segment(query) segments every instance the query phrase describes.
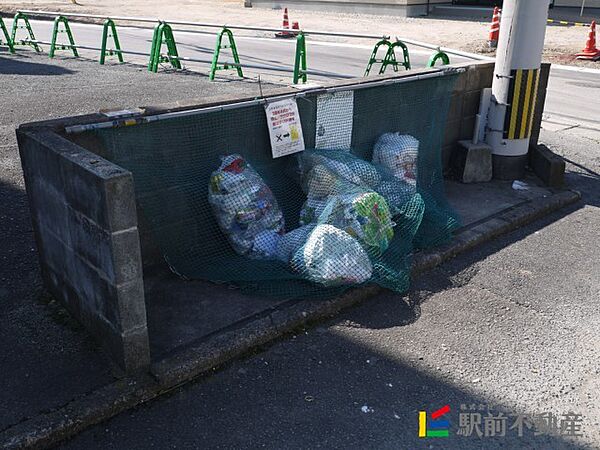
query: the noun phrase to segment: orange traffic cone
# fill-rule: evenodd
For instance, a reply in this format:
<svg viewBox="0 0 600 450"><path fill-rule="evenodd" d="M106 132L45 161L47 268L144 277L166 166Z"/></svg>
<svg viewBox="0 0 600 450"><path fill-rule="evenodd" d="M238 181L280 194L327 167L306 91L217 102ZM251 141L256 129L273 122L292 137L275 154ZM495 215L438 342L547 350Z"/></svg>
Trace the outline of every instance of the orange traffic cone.
<svg viewBox="0 0 600 450"><path fill-rule="evenodd" d="M586 47L581 52L576 54L577 59L588 60L596 61L600 59L600 50L596 46L596 22L592 21L588 38L586 43Z"/></svg>
<svg viewBox="0 0 600 450"><path fill-rule="evenodd" d="M285 29L290 29L289 23L288 10L286 7L284 10L283 19L283 23L282 28ZM275 37L286 38L293 37L294 35L295 34L288 31L282 31L280 32L275 33Z"/></svg>
<svg viewBox="0 0 600 450"><path fill-rule="evenodd" d="M293 33L296 37L299 33L299 22L295 21L293 22L292 23L292 35Z"/></svg>
<svg viewBox="0 0 600 450"><path fill-rule="evenodd" d="M284 10L283 20L283 24L282 28L286 29L290 29L289 24L288 10L286 7Z"/></svg>
<svg viewBox="0 0 600 450"><path fill-rule="evenodd" d="M490 48L496 48L498 44L499 35L500 27L500 11L498 7L495 7L494 9L492 21L489 33L488 44Z"/></svg>

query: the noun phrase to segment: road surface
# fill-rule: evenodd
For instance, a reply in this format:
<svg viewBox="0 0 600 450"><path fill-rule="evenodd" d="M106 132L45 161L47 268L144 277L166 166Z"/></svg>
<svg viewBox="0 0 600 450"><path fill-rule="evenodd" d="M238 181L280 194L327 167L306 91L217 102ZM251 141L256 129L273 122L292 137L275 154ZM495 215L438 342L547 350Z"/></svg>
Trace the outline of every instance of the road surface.
<svg viewBox="0 0 600 450"><path fill-rule="evenodd" d="M307 45L308 69L323 73L310 78L317 79L362 76L372 51L374 42L368 46L365 40L348 39L343 42L328 42L307 37ZM242 63L271 67L288 70L289 74L278 72L270 72L264 69L245 69L248 75L254 77L258 74L267 72L277 80L290 82L293 70L295 50L295 39L275 39L272 33L256 32L262 36L244 36L234 30L236 43ZM180 56L205 60L206 63L184 61L184 65L192 69L208 72L216 42L217 29L207 29L194 32L174 29L174 34ZM149 28L119 26L117 31L123 50L148 54L150 50L153 30ZM71 23L71 29L77 45L88 47L100 47L102 32L102 26L89 24ZM31 20L37 40L47 42L51 40L53 23L48 21ZM434 51L415 47L409 47L412 67L424 67ZM125 55L126 61L147 64L149 57L140 55ZM97 59L100 52L88 50L80 50L81 56ZM228 49L222 51L221 61L233 62ZM462 62L468 59L452 56L451 62ZM19 30L17 37L23 39L26 35L25 30ZM67 43L66 34L60 34L59 42ZM69 55L71 52L59 51L56 55ZM12 27L12 20L6 20L7 27ZM43 45L45 52L49 49L49 45ZM114 48L109 38L109 48Z"/></svg>
<svg viewBox="0 0 600 450"><path fill-rule="evenodd" d="M590 138L595 142L600 142L600 102L596 101L600 87L600 72L568 70L553 68L551 75L544 119L544 128L555 131L569 129L583 137ZM322 37L314 39L307 37L308 69L320 73L308 77L313 81L349 77L362 76L373 46L365 40L331 38L339 42L324 41ZM250 68L243 69L246 77L257 78L259 73L264 81L291 83L295 48L295 39L274 39L271 33L256 32L262 36L248 36L235 32L237 46L242 63L276 68L287 72ZM203 63L183 61L184 67L204 73L208 73L216 41L216 28L196 31L182 31L175 29L174 33L180 56L207 61ZM118 32L122 49L145 55L125 55L125 61L138 64L147 64L152 38L152 28L118 26ZM100 47L102 26L72 22L71 28L77 45L88 47ZM411 63L414 68L425 66L433 51L409 45ZM50 42L53 23L48 21L31 20L37 40ZM80 56L98 60L99 51L80 49ZM221 61L232 61L228 50L223 50ZM467 58L451 56L451 62L465 62ZM25 38L25 30L19 30L18 38ZM59 42L66 42L66 34L60 34ZM62 50L56 55L67 56L71 53ZM218 76L235 73L232 71L222 71ZM9 30L12 25L12 18L6 21ZM45 51L49 50L49 45L42 45ZM107 61L117 60L109 57ZM378 72L376 66L372 73Z"/></svg>

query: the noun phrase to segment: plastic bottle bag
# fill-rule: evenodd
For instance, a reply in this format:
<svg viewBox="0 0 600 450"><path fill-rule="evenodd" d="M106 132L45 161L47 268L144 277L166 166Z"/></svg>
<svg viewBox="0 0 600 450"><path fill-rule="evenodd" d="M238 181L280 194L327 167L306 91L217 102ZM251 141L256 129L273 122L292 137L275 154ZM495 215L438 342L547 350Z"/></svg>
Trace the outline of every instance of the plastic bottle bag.
<svg viewBox="0 0 600 450"><path fill-rule="evenodd" d="M388 248L390 242L394 235L394 225L387 203L383 197L377 193L372 191L344 194L331 197L318 219L318 223L332 225L346 232L361 243L369 252L382 253Z"/></svg>
<svg viewBox="0 0 600 450"><path fill-rule="evenodd" d="M362 283L370 279L372 275L372 266L367 254L358 241L344 231L330 225L323 224L315 227L311 232L303 246L296 251L290 264L294 270L302 273L311 281L330 287Z"/></svg>
<svg viewBox="0 0 600 450"><path fill-rule="evenodd" d="M231 154L221 158L221 163L218 169L211 174L208 190L208 199L218 224L236 253L253 258L268 259L274 257L277 247L277 243L284 231L284 221L282 213L272 192L257 172L246 161L243 157L237 154Z"/></svg>
<svg viewBox="0 0 600 450"><path fill-rule="evenodd" d="M397 179L408 184L413 191L416 191L417 179L417 163L419 147L419 141L412 136L398 133L386 133L380 136L374 147L373 154L373 163L382 165L390 170Z"/></svg>
<svg viewBox="0 0 600 450"><path fill-rule="evenodd" d="M276 251L276 258L286 263L290 263L296 251L302 246L303 246L311 232L315 228L315 224L309 224L295 229L285 234L279 239Z"/></svg>

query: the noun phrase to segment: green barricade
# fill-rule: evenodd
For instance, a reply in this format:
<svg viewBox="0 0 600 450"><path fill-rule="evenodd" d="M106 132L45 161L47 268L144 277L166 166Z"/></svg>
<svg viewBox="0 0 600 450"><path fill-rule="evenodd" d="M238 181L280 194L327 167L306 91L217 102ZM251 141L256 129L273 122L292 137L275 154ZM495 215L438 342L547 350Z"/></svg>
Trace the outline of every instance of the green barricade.
<svg viewBox="0 0 600 450"><path fill-rule="evenodd" d="M369 75L373 65L377 63L383 63L388 53L388 51L391 46L391 42L387 39L384 38L376 43L373 50L367 65L364 75L365 77ZM383 46L387 49L383 59L377 59L377 55L381 46ZM379 72L382 73L381 70L383 70L383 64Z"/></svg>
<svg viewBox="0 0 600 450"><path fill-rule="evenodd" d="M106 56L112 56L116 55L120 63L123 63L124 61L116 28L114 21L109 18L104 22L103 29L101 47L101 51L99 63L102 65L105 63ZM106 49L108 37L113 37L114 49Z"/></svg>
<svg viewBox="0 0 600 450"><path fill-rule="evenodd" d="M301 31L296 38L296 47L294 68L293 77L293 83L298 84L299 80L302 80L302 84L307 82L307 68L306 47L305 36Z"/></svg>
<svg viewBox="0 0 600 450"><path fill-rule="evenodd" d="M400 67L404 67L406 71L411 69L409 53L407 46L403 42L398 40L393 43L386 38L385 38L376 43L366 68L364 76L368 76L372 68L375 63L382 63L378 74L384 74L388 66L392 66L394 71L397 72ZM381 46L384 46L387 50L383 59L377 59L377 55ZM398 62L395 51L398 46L402 49L402 62Z"/></svg>
<svg viewBox="0 0 600 450"><path fill-rule="evenodd" d="M211 81L215 79L216 71L221 70L225 70L235 68L239 77L243 79L243 73L233 34L228 28L224 27L217 35L217 40L211 66L209 78ZM223 63L223 65L219 65L220 50L230 48L234 62L234 64ZM223 34L227 36L229 44L222 45Z"/></svg>
<svg viewBox="0 0 600 450"><path fill-rule="evenodd" d="M13 47L15 47L18 45L28 45L34 48L38 52L42 52L41 47L37 44L35 36L31 26L27 15L21 12L17 12L14 17L12 27L11 35L11 39ZM17 33L19 29L24 29L27 31L29 38L28 40L17 40ZM19 25L19 21L23 21L23 25Z"/></svg>
<svg viewBox="0 0 600 450"><path fill-rule="evenodd" d="M51 42L49 53L49 58L54 58L56 50L68 50L72 51L74 57L79 57L78 53L72 33L67 18L63 16L59 16L55 18L54 23ZM65 33L70 44L57 43L59 33ZM65 29L61 30L60 28L61 23Z"/></svg>
<svg viewBox="0 0 600 450"><path fill-rule="evenodd" d="M434 67L437 61L440 60L442 61L442 65L446 65L450 64L450 60L448 55L440 50L438 48L438 51L433 55L432 55L427 64L428 68Z"/></svg>
<svg viewBox="0 0 600 450"><path fill-rule="evenodd" d="M170 63L174 69L181 69L181 64L171 26L167 23L162 21L155 27L154 31L148 67L149 72L158 72L158 64L165 62ZM167 55L162 55L161 51L163 43L167 45Z"/></svg>
<svg viewBox="0 0 600 450"><path fill-rule="evenodd" d="M0 17L0 27L2 34L1 36L0 34L0 44L1 46L3 42L2 39L2 35L3 35L10 53L15 53L15 52L11 37L9 34L2 17Z"/></svg>

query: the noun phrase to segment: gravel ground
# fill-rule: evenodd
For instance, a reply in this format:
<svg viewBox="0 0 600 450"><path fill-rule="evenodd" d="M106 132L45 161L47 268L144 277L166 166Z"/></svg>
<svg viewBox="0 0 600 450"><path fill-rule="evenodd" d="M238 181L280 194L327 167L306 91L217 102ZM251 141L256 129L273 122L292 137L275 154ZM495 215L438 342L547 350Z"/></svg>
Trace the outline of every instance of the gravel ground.
<svg viewBox="0 0 600 450"><path fill-rule="evenodd" d="M165 103L183 99L202 98L239 92L250 94L259 92L256 84L222 81L211 83L196 74L150 74L143 66L123 65L117 69L109 66L101 67L95 62L71 59L67 61L59 59L49 62L47 56L27 53L18 57L0 56L0 82L4 99L0 114L0 363L3 375L0 379L0 431L32 415L57 407L114 379L108 362L85 332L43 291L14 130L20 123L99 111L103 108L126 107Z"/></svg>
<svg viewBox="0 0 600 450"><path fill-rule="evenodd" d="M487 53L487 41L491 18L482 21L476 19L446 18L435 16L424 18L408 18L382 15L339 13L322 11L298 10L290 7L290 21L299 21L301 27L305 29L398 36L468 51ZM282 11L263 8L245 8L242 0L179 0L167 2L152 0L132 0L125 2L117 0L104 0L100 2L84 2L80 5L74 5L65 0L33 0L16 2L8 0L3 2L0 7L3 12L12 12L18 9L26 9L97 14L111 16L159 17L163 19L182 20L213 23L241 24L263 27L280 27L282 19ZM588 30L581 27L550 26L547 30L546 38L545 59L550 62L600 68L599 63L578 61L572 56L585 46ZM340 41L374 45L372 41L360 41L341 38Z"/></svg>

